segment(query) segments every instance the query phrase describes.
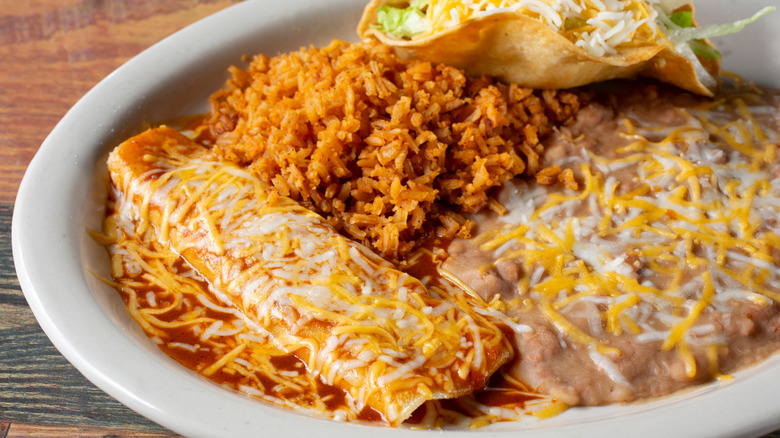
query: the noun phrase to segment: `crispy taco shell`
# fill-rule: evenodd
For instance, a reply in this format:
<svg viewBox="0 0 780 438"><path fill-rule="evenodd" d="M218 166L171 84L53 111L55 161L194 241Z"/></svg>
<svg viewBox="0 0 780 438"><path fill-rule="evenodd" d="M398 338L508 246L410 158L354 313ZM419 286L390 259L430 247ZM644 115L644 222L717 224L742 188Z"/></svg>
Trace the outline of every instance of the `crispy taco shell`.
<svg viewBox="0 0 780 438"><path fill-rule="evenodd" d="M435 63L445 63L462 69L472 76L487 75L523 86L537 88L569 88L610 79L633 77L639 75L649 76L699 94L712 96L715 84L702 82L693 64L668 44L650 44L618 49L618 54L595 57L540 21L518 13L504 12L470 20L448 30L408 40L396 38L373 27L377 20L377 10L388 0L372 0L366 7L357 30L361 38L373 37L405 54ZM719 61L705 63L705 67L714 78L719 74Z"/></svg>

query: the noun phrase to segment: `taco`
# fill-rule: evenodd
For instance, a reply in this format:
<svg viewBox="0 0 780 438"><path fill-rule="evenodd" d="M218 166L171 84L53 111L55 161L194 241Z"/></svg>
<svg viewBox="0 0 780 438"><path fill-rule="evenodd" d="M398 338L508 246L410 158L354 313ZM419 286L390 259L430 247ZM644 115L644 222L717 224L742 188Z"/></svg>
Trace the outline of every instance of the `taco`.
<svg viewBox="0 0 780 438"><path fill-rule="evenodd" d="M748 19L720 26L697 27L692 3L676 0L372 0L366 7L358 27L360 38L374 37L406 54L436 63L444 63L464 69L470 75L487 75L532 88L568 88L605 80L645 75L702 95L712 96L720 73L720 54L707 38L735 32L773 8L766 8Z"/></svg>

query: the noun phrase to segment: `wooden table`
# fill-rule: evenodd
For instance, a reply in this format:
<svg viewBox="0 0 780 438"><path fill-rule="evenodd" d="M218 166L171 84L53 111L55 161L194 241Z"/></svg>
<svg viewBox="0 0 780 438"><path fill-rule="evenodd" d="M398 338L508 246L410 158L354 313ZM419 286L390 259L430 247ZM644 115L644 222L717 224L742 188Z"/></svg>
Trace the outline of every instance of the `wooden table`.
<svg viewBox="0 0 780 438"><path fill-rule="evenodd" d="M28 164L44 139L70 107L86 92L112 71L144 49L181 28L230 5L239 0L0 0L0 145L0 437L37 436L168 436L170 432L135 413L94 386L61 356L42 331L23 297L14 269L11 246L11 217L18 187Z"/></svg>
<svg viewBox="0 0 780 438"><path fill-rule="evenodd" d="M104 77L130 58L174 31L228 6L236 0L0 0L0 438L23 436L170 436L170 432L130 410L91 384L58 353L36 322L22 294L14 269L11 250L11 219L16 193L26 167L46 136L68 109L86 92Z"/></svg>

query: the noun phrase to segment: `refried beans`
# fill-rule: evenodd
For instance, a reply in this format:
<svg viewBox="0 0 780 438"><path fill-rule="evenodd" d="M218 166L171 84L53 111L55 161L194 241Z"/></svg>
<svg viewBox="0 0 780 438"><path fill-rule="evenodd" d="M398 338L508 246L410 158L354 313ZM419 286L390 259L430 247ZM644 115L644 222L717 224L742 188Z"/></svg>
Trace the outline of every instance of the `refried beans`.
<svg viewBox="0 0 780 438"><path fill-rule="evenodd" d="M597 91L592 102L577 114L575 123L560 129L546 140L545 166L557 166L574 171L578 191L561 184L545 185L516 180L502 188L499 198L509 214L482 213L468 217L478 225L477 236L471 240L457 239L450 244L442 272L457 278L491 304L497 303L512 320L518 356L510 372L542 393L549 393L570 405L598 405L660 396L709 380L730 378L729 373L769 356L780 348L780 224L780 167L777 157L780 93L771 90L725 91L711 101L652 85L639 87L633 82L626 90Z"/></svg>

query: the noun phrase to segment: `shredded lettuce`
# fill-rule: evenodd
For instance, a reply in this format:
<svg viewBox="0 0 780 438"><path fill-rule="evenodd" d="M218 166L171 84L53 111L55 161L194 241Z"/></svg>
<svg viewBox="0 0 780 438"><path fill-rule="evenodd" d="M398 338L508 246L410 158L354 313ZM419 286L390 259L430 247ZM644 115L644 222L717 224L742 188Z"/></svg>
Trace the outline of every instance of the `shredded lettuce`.
<svg viewBox="0 0 780 438"><path fill-rule="evenodd" d="M715 48L701 40L692 40L688 42L688 46L690 47L694 54L701 58L705 59L716 60L722 58L721 53Z"/></svg>
<svg viewBox="0 0 780 438"><path fill-rule="evenodd" d="M723 24L698 27L693 27L693 13L685 11L680 11L669 14L669 9L661 8L655 9L658 13L657 21L664 29L664 33L680 55L689 60L694 68L699 79L706 87L713 88L718 82L701 63L700 59L719 59L722 55L714 48L702 40L707 38L721 36L739 32L747 25L755 21L764 15L777 9L770 6L762 9L749 18ZM674 0L661 0L662 3L669 2Z"/></svg>
<svg viewBox="0 0 780 438"><path fill-rule="evenodd" d="M755 21L764 15L775 10L775 7L765 7L749 18L719 25L715 25L700 27L693 27L693 14L689 11L680 11L670 14L667 20L662 20L667 28L665 34L674 45L679 48L685 42L692 53L701 58L715 60L722 57L720 52L713 47L703 41L704 38L715 37L735 33L741 31L746 25Z"/></svg>
<svg viewBox="0 0 780 438"><path fill-rule="evenodd" d="M672 22L681 28L688 28L693 26L693 13L690 11L679 11L670 15L669 17Z"/></svg>
<svg viewBox="0 0 780 438"><path fill-rule="evenodd" d="M407 8L397 8L392 6L386 5L381 6L377 11L377 22L374 27L387 34L400 38L410 38L418 34L425 32L430 26L424 10L428 4L428 0L412 0Z"/></svg>
<svg viewBox="0 0 780 438"><path fill-rule="evenodd" d="M722 57L721 53L716 49L700 39L697 39L686 42L694 54L700 58L707 59L716 60ZM670 21L679 28L689 28L693 27L693 13L690 11L678 11L669 16Z"/></svg>
<svg viewBox="0 0 780 438"><path fill-rule="evenodd" d="M583 19L571 18L566 18L564 22L564 29L567 30L575 29L583 27L587 25L587 21Z"/></svg>
<svg viewBox="0 0 780 438"><path fill-rule="evenodd" d="M762 9L749 18L735 21L731 23L720 24L700 27L682 26L676 22L674 17L677 13L671 15L670 20L676 25L669 29L665 32L670 41L676 45L685 42L726 35L739 32L747 25L754 22L762 16L770 12L775 11L775 7L770 6ZM678 16L677 20L683 20L682 16Z"/></svg>

